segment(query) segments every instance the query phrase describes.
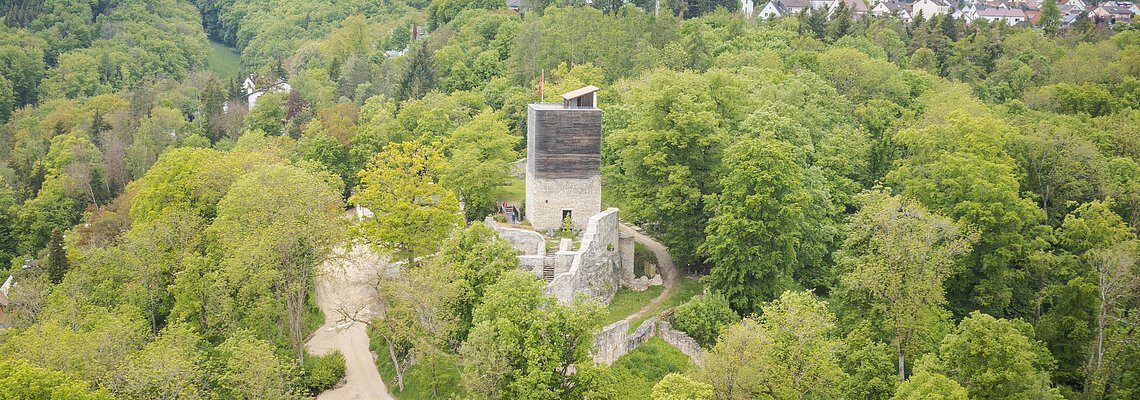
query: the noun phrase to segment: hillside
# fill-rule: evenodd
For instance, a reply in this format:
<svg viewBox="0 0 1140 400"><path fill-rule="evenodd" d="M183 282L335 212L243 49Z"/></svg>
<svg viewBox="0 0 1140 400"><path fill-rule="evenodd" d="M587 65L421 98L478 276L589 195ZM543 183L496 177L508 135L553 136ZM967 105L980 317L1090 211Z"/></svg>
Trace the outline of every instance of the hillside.
<svg viewBox="0 0 1140 400"><path fill-rule="evenodd" d="M368 335L384 384L398 398L456 395L473 398L621 398L633 392L664 398L1006 398L1125 399L1139 393L1140 264L1140 30L1130 23L1133 5L1036 2L1004 7L1037 14L1037 21L987 20L984 3L970 17L963 4L891 3L903 10L946 7L945 12L876 15L857 1L826 2L816 12L795 2L661 2L657 14L648 2L527 2L519 12L498 1L412 0L177 0L51 1L19 0L0 10L0 277L13 281L0 295L0 398L304 398L346 386L346 354L331 351L337 329L350 330L357 349ZM599 87L601 203L666 247L683 279L686 302L666 313L670 324L703 347L701 362L689 365L660 339L613 366L595 363L589 353L602 323L622 320L653 296L629 294L613 309L588 299L560 303L520 262L513 245L481 222L498 218L503 202L525 206L526 186L514 174L527 154L527 105L589 85ZM368 252L374 281L359 283L374 310L332 309L316 297L349 248ZM555 248L563 236L580 246L582 229L551 230L545 239ZM347 354L356 372L371 355ZM374 216L356 218L357 204ZM656 365L647 353L670 356Z"/></svg>

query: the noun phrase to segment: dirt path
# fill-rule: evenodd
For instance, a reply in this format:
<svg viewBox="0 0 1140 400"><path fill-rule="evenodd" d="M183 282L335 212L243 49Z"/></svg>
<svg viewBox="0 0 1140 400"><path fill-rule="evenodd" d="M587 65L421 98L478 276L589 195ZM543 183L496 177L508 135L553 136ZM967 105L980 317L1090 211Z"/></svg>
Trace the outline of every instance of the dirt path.
<svg viewBox="0 0 1140 400"><path fill-rule="evenodd" d="M658 263L657 267L659 272L662 276L663 284L665 288L659 295L635 313L625 318L626 321L631 322L652 311L662 303L677 290L677 285L678 273L670 255L666 247L647 236L639 232L624 224L620 224L620 231L632 235L635 241L644 245L652 251L656 256Z"/></svg>
<svg viewBox="0 0 1140 400"><path fill-rule="evenodd" d="M325 325L318 329L305 345L311 353L321 355L337 350L344 354L346 362L346 383L341 387L321 393L316 399L323 400L376 399L393 399L378 372L371 353L365 325L344 317L345 313L364 320L376 312L377 298L374 285L380 266L387 265L384 261L362 246L357 246L346 256L335 258L322 265L320 273L316 280L316 298L318 305L326 317Z"/></svg>

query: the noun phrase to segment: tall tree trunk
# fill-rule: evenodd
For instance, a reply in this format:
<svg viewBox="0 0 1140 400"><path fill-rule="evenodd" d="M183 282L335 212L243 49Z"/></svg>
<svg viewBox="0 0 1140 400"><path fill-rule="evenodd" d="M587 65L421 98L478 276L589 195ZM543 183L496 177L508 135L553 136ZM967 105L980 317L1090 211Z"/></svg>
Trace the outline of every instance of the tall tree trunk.
<svg viewBox="0 0 1140 400"><path fill-rule="evenodd" d="M396 381L400 391L402 392L404 388L403 374L398 360L395 353L393 343L385 337L385 339L388 344L389 355L395 371L396 377Z"/></svg>

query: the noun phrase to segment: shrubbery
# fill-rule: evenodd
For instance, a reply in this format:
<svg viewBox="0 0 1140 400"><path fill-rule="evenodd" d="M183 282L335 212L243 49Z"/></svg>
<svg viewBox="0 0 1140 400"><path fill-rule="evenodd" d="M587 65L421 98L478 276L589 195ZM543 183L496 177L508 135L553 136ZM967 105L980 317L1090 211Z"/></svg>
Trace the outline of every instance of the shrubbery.
<svg viewBox="0 0 1140 400"><path fill-rule="evenodd" d="M722 328L739 320L739 315L732 310L727 299L721 294L715 292L695 297L688 302L678 307L673 317L673 327L686 333L704 347L711 347L716 341Z"/></svg>
<svg viewBox="0 0 1140 400"><path fill-rule="evenodd" d="M309 355L304 359L303 370L302 386L312 394L316 394L328 389L332 388L344 377L346 369L345 358L341 352L337 351L323 356Z"/></svg>

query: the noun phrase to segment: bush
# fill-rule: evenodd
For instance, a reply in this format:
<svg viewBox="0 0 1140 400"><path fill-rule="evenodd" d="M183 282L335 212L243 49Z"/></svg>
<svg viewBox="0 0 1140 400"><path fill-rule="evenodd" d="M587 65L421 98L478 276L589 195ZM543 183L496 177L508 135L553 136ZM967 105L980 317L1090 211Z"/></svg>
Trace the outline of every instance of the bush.
<svg viewBox="0 0 1140 400"><path fill-rule="evenodd" d="M315 395L325 390L333 388L344 377L346 368L345 359L341 352L337 351L323 356L310 355L306 356L302 367L303 371L302 386L312 394Z"/></svg>
<svg viewBox="0 0 1140 400"><path fill-rule="evenodd" d="M689 335L702 346L708 348L715 344L722 328L735 322L741 318L731 309L727 298L717 292L695 297L685 304L678 307L673 317L673 326Z"/></svg>

